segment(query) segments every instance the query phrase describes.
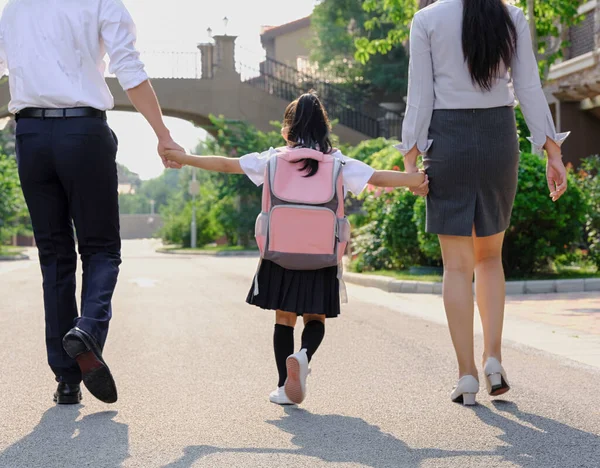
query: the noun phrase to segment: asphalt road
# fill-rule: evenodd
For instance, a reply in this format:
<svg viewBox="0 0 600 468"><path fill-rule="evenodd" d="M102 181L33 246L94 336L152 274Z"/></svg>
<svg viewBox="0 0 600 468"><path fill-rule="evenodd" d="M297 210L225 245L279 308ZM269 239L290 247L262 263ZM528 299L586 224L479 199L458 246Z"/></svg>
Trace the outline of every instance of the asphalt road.
<svg viewBox="0 0 600 468"><path fill-rule="evenodd" d="M328 321L326 339L314 358L308 398L301 408L282 408L269 403L267 397L276 384L276 371L272 356L273 315L243 303L256 265L256 259L173 256L154 254L152 242L126 243L124 262L114 305L115 314L105 353L119 386L119 401L113 405L101 404L85 392L82 406L56 408L51 399L55 384L45 361L40 271L34 261L0 267L0 468L134 467L155 468L221 467L532 467L541 468L600 467L600 366L590 366L513 341L505 348L504 361L514 389L503 400L493 401L481 390L478 407L466 408L450 402L449 393L455 381L455 362L446 326L407 310L411 301L376 290L350 286L350 303L339 318Z"/></svg>

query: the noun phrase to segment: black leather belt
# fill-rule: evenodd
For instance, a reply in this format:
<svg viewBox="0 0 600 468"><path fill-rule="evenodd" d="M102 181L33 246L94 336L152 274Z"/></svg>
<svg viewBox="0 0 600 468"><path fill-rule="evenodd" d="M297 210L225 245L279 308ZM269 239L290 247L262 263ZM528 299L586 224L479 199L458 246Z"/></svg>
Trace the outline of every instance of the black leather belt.
<svg viewBox="0 0 600 468"><path fill-rule="evenodd" d="M82 118L86 117L90 118L98 118L106 120L106 112L90 107L80 107L76 108L54 109L32 108L26 108L20 111L16 115L17 119L24 118L51 119L55 119L59 118L63 119L70 118Z"/></svg>

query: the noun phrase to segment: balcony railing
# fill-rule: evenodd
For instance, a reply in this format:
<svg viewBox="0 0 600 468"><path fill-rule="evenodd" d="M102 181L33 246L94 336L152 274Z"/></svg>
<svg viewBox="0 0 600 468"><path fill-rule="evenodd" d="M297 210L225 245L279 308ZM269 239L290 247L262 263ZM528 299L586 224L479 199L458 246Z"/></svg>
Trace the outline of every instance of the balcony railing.
<svg viewBox="0 0 600 468"><path fill-rule="evenodd" d="M572 59L593 51L596 47L595 42L595 38L597 26L595 19L595 8L592 9L584 13L582 21L569 29L568 38L570 45L565 54L565 59Z"/></svg>

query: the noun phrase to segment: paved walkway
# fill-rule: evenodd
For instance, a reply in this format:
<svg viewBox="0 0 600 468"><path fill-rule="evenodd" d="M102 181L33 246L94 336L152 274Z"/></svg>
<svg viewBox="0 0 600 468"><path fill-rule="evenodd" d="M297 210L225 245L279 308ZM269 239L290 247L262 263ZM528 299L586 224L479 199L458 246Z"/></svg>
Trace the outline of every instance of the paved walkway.
<svg viewBox="0 0 600 468"><path fill-rule="evenodd" d="M394 295L367 288L350 287L350 304L344 307L340 318L328 322L326 339L313 360L308 399L302 407L283 409L266 401L277 379L271 349L273 314L243 304L256 263L254 258L193 258L154 254L151 242L125 243L125 259L115 301L115 314L105 354L117 379L120 399L115 405L103 405L85 392L83 405L76 407L54 407L50 398L55 385L45 363L39 269L34 262L0 270L0 468L78 468L305 467L440 468L451 467L598 468L600 457L600 368L581 362L600 349L596 334L579 332L541 322L533 315L524 317L509 306L504 360L514 389L503 399L494 401L480 391L478 407L466 408L449 402L449 392L455 381L455 362L440 303L415 295ZM572 349L582 351L581 342L589 343L589 354L565 356L559 340L573 341ZM481 353L481 340L477 339L477 352Z"/></svg>

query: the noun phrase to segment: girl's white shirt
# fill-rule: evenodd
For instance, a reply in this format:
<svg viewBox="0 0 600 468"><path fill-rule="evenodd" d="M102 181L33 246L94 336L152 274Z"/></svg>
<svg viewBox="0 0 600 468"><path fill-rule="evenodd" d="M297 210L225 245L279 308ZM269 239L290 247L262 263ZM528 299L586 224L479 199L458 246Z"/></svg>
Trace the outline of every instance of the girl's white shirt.
<svg viewBox="0 0 600 468"><path fill-rule="evenodd" d="M356 195L360 194L364 190L375 171L375 170L368 165L358 160L347 157L338 150L331 155L343 161L342 174L345 190L349 191ZM269 160L277 155L277 149L271 148L261 153L256 152L245 155L240 158L240 164L243 171L254 184L261 186L264 182L265 170Z"/></svg>

